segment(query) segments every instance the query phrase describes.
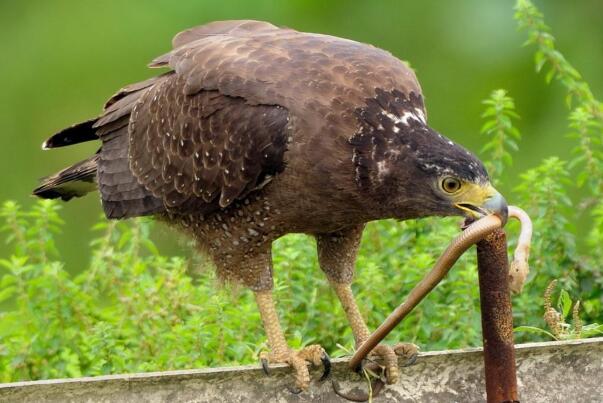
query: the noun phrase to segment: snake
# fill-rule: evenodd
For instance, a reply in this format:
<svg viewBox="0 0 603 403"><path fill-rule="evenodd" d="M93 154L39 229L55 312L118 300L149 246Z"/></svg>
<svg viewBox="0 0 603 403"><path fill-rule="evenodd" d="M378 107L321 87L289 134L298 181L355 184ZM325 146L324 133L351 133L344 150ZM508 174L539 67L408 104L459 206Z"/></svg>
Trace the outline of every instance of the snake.
<svg viewBox="0 0 603 403"><path fill-rule="evenodd" d="M358 349L349 361L349 367L354 370L359 370L363 359L391 332L396 325L400 323L446 275L458 259L469 247L483 239L493 231L504 226L504 219L494 214L483 217L471 223L456 237L452 241L438 259L431 270L424 277L410 292L405 301L394 310ZM508 217L518 220L521 225L521 229L510 270L509 281L511 291L516 293L521 291L528 272L528 262L532 233L532 224L527 212L516 206L508 206Z"/></svg>

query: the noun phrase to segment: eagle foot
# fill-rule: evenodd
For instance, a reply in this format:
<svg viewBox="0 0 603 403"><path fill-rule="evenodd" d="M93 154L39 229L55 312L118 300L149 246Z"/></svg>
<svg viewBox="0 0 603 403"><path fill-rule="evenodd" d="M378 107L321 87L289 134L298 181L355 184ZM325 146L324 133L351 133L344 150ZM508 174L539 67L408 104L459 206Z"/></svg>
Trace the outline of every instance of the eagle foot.
<svg viewBox="0 0 603 403"><path fill-rule="evenodd" d="M260 359L263 371L269 376L269 363L286 363L290 365L294 371L295 385L288 388L291 393L297 394L308 389L310 382L310 376L307 364L309 363L315 366L323 365L323 373L318 381L322 382L328 378L331 370L331 363L330 358L324 349L319 345L309 345L297 351L292 349L289 349L283 353L265 352L260 353Z"/></svg>
<svg viewBox="0 0 603 403"><path fill-rule="evenodd" d="M398 363L398 357L406 358L406 361L402 365L403 367L413 365L418 355L419 347L411 343L399 343L392 347L384 344L380 344L375 347L369 355L368 359L369 363L364 367L375 372L378 368L383 371L387 384L394 384L398 382L400 374Z"/></svg>
<svg viewBox="0 0 603 403"><path fill-rule="evenodd" d="M413 365L416 362L420 348L416 345L412 343L397 343L393 348L396 355L407 360L401 365L404 367Z"/></svg>

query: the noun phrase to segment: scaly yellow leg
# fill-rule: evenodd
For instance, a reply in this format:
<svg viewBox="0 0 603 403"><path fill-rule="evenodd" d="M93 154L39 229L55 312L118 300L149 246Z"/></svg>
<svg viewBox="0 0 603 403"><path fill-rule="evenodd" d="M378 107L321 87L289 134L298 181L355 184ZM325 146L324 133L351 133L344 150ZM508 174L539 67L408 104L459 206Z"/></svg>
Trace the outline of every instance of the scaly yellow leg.
<svg viewBox="0 0 603 403"><path fill-rule="evenodd" d="M352 329L357 347L361 345L371 334L361 314L349 284L333 282L331 284L340 301ZM397 355L407 357L411 360L417 355L418 350L416 345L409 343L398 343L394 348L387 345L380 344L373 349L372 354L379 356L383 361L386 371L387 383L392 384L397 382L399 378L398 360Z"/></svg>
<svg viewBox="0 0 603 403"><path fill-rule="evenodd" d="M298 351L290 349L287 344L279 322L271 290L255 292L255 297L262 320L268 339L268 343L271 351L268 353L264 352L259 355L264 369L267 373L268 362L277 363L287 363L292 367L295 373L295 384L299 392L308 388L310 383L310 376L307 366L307 362L317 365L323 364L324 370L321 380L326 379L330 372L330 360L324 349L318 345L309 345Z"/></svg>

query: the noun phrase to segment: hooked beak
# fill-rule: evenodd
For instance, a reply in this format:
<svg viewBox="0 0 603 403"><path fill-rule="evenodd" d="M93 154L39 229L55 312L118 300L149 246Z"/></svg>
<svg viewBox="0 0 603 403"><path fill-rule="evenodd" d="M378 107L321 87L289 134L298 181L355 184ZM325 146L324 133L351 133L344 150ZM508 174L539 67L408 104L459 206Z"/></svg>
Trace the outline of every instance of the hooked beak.
<svg viewBox="0 0 603 403"><path fill-rule="evenodd" d="M483 204L483 207L488 213L497 215L501 219L503 227L506 223L508 218L508 206L506 201L504 197L500 193L496 192L494 195Z"/></svg>
<svg viewBox="0 0 603 403"><path fill-rule="evenodd" d="M506 223L508 218L508 206L504 197L492 186L488 185L485 189L481 189L477 192L469 192L472 193L477 193L479 194L474 194L468 199L464 198L465 200L461 202L455 203L456 207L463 211L464 215L477 219L490 214L495 214L501 219L503 227Z"/></svg>

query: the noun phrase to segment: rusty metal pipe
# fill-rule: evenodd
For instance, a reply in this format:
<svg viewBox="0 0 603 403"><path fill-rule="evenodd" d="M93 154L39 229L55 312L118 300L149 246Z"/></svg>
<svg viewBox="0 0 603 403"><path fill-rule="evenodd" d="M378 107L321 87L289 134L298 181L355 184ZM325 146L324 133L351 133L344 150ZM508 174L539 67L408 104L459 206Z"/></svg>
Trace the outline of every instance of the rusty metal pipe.
<svg viewBox="0 0 603 403"><path fill-rule="evenodd" d="M509 267L507 255L507 245L505 232L501 229L497 229L477 243L477 254L480 296L485 372L487 399L487 403L518 402L518 396L513 335L513 324L512 309L508 277L509 273Z"/></svg>

